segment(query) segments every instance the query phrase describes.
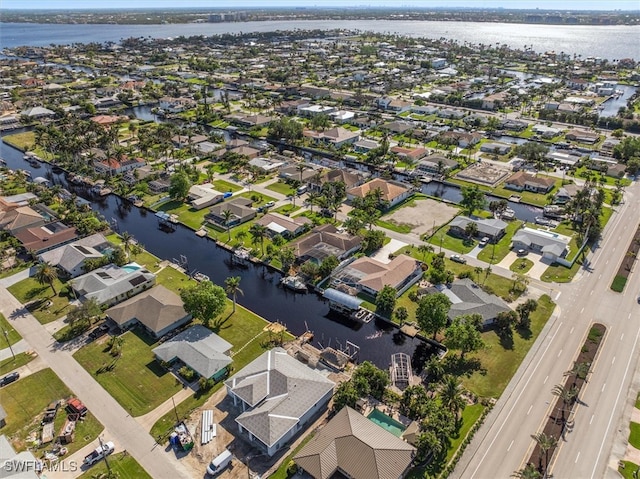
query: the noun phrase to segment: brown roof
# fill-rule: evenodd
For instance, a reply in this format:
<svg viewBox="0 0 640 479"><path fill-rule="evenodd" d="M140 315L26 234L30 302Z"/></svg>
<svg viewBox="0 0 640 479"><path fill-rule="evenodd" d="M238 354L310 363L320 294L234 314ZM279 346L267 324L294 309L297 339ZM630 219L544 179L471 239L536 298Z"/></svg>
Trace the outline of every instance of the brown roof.
<svg viewBox="0 0 640 479"><path fill-rule="evenodd" d="M329 171L323 175L321 179L321 183L341 181L344 183L347 189L352 187L358 184L362 180L361 176L357 174L351 173L347 171L339 169L335 169Z"/></svg>
<svg viewBox="0 0 640 479"><path fill-rule="evenodd" d="M354 479L396 479L402 476L411 463L416 449L347 406L335 415L294 458L294 461L315 479L329 479L339 468Z"/></svg>
<svg viewBox="0 0 640 479"><path fill-rule="evenodd" d="M40 223L41 225L44 221L44 219L38 212L27 206L12 209L8 211L0 212L0 227L9 231L15 231L19 229Z"/></svg>
<svg viewBox="0 0 640 479"><path fill-rule="evenodd" d="M348 193L354 196L364 198L366 194L377 189L380 189L382 193L382 199L386 201L391 201L397 197L407 192L408 189L394 183L389 182L379 178L376 178L360 186L355 187L348 190Z"/></svg>
<svg viewBox="0 0 640 479"><path fill-rule="evenodd" d="M298 217L294 218L288 217L278 213L267 213L261 218L255 222L266 227L270 224L274 223L286 229L288 232L293 233L299 228L305 224L310 224L312 221L305 217Z"/></svg>
<svg viewBox="0 0 640 479"><path fill-rule="evenodd" d="M32 250L38 252L43 250L50 249L57 245L67 243L77 238L76 227L69 227L59 222L55 222L40 226L27 228L15 233L15 237L21 242L26 250Z"/></svg>
<svg viewBox="0 0 640 479"><path fill-rule="evenodd" d="M336 227L330 223L314 228L310 234L289 244L294 248L294 252L297 257L303 256L317 246L322 243L338 248L341 252L335 256L343 254L360 244L362 240L360 237L347 234L339 233Z"/></svg>
<svg viewBox="0 0 640 479"><path fill-rule="evenodd" d="M523 187L527 184L530 184L545 188L547 188L555 184L555 180L552 178L540 176L536 176L532 174L528 173L524 171L518 171L509 177L505 182L506 184L510 184L519 186Z"/></svg>
<svg viewBox="0 0 640 479"><path fill-rule="evenodd" d="M380 262L370 257L361 257L349 265L349 267L360 271L367 275L359 281L360 284L376 291L380 291L385 286L397 287L400 283L412 274L416 268L416 260L408 256L401 254L394 258L390 263L386 264Z"/></svg>

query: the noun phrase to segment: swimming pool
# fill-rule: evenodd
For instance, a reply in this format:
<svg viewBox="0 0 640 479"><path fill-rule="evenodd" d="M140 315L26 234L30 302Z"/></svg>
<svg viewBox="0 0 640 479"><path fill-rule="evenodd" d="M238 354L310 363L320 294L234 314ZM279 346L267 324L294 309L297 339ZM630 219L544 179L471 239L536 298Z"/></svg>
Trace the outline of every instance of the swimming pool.
<svg viewBox="0 0 640 479"><path fill-rule="evenodd" d="M404 425L378 410L374 409L367 417L371 421L398 437L401 437L406 428Z"/></svg>
<svg viewBox="0 0 640 479"><path fill-rule="evenodd" d="M139 264L135 263L131 263L121 267L122 269L123 270L129 273L132 273L141 269L142 268Z"/></svg>

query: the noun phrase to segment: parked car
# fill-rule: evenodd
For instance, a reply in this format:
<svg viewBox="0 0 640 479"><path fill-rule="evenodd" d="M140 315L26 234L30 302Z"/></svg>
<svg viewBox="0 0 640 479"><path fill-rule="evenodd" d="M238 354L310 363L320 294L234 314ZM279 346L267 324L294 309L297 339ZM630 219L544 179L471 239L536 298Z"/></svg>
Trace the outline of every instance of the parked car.
<svg viewBox="0 0 640 479"><path fill-rule="evenodd" d="M518 249L516 252L517 256L526 256L528 253L528 251L524 249Z"/></svg>
<svg viewBox="0 0 640 479"><path fill-rule="evenodd" d="M109 441L97 447L97 448L84 458L84 465L92 465L102 459L106 456L114 452L115 447L113 442Z"/></svg>
<svg viewBox="0 0 640 479"><path fill-rule="evenodd" d="M490 238L485 236L479 241L479 245L482 247L486 246L489 242Z"/></svg>
<svg viewBox="0 0 640 479"><path fill-rule="evenodd" d="M1 378L0 379L0 386L4 386L9 384L18 380L20 376L18 372L13 372Z"/></svg>
<svg viewBox="0 0 640 479"><path fill-rule="evenodd" d="M452 262L453 261L462 264L466 264L467 260L463 257L457 254L452 254L450 258Z"/></svg>
<svg viewBox="0 0 640 479"><path fill-rule="evenodd" d="M207 467L206 472L212 476L216 476L227 467L228 467L232 460L232 453L226 448L222 453L215 457Z"/></svg>
<svg viewBox="0 0 640 479"><path fill-rule="evenodd" d="M275 202L274 201L270 201L264 204L263 208L270 208L274 206L275 206Z"/></svg>
<svg viewBox="0 0 640 479"><path fill-rule="evenodd" d="M91 331L87 336L91 339L95 339L102 336L108 332L109 330L109 326L105 323L103 323Z"/></svg>

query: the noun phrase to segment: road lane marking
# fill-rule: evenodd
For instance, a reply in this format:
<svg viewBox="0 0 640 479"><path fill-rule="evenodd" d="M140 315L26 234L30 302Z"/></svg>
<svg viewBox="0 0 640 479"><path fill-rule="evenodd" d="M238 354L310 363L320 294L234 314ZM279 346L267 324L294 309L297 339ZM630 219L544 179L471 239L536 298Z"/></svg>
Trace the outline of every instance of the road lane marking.
<svg viewBox="0 0 640 479"><path fill-rule="evenodd" d="M561 349L558 354L557 357L560 357L561 353L562 355L563 349Z"/></svg>
<svg viewBox="0 0 640 479"><path fill-rule="evenodd" d="M545 378L544 382L542 383L545 384L546 384L547 381L549 376L547 375Z"/></svg>
<svg viewBox="0 0 640 479"><path fill-rule="evenodd" d="M514 440L512 440L507 450L507 452L509 452L514 442Z"/></svg>
<svg viewBox="0 0 640 479"><path fill-rule="evenodd" d="M623 340L624 336L624 333L622 333L620 340Z"/></svg>
<svg viewBox="0 0 640 479"><path fill-rule="evenodd" d="M572 334L575 328L573 326L570 331L570 334Z"/></svg>
<svg viewBox="0 0 640 479"><path fill-rule="evenodd" d="M589 423L591 425L595 415L592 415L590 420Z"/></svg>
<svg viewBox="0 0 640 479"><path fill-rule="evenodd" d="M616 357L614 356L612 360L612 364L614 364Z"/></svg>
<svg viewBox="0 0 640 479"><path fill-rule="evenodd" d="M605 382L602 387L601 392L603 392L606 386L606 382Z"/></svg>
<svg viewBox="0 0 640 479"><path fill-rule="evenodd" d="M584 307L582 308L580 313L582 314L583 313L585 308Z"/></svg>
<svg viewBox="0 0 640 479"><path fill-rule="evenodd" d="M599 279L603 278L602 277L602 274L600 274L598 278Z"/></svg>
<svg viewBox="0 0 640 479"><path fill-rule="evenodd" d="M531 405L528 410L527 415L529 415L532 409L533 405Z"/></svg>
<svg viewBox="0 0 640 479"><path fill-rule="evenodd" d="M576 459L574 462L575 463L577 463L579 459L580 455L580 452L578 452Z"/></svg>

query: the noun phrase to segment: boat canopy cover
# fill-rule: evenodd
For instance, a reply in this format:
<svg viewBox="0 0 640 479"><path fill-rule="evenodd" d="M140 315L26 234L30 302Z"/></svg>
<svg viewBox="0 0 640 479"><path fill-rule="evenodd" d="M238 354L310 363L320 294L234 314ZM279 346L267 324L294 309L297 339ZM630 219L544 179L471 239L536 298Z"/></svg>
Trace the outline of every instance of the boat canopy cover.
<svg viewBox="0 0 640 479"><path fill-rule="evenodd" d="M331 301L338 303L347 307L351 309L358 309L363 300L332 288L324 290L323 296Z"/></svg>

